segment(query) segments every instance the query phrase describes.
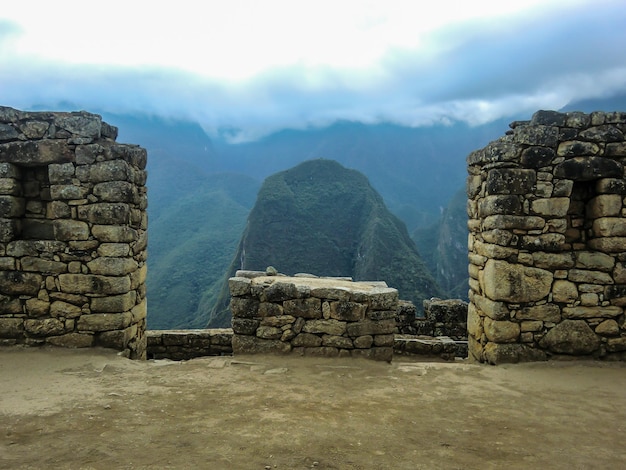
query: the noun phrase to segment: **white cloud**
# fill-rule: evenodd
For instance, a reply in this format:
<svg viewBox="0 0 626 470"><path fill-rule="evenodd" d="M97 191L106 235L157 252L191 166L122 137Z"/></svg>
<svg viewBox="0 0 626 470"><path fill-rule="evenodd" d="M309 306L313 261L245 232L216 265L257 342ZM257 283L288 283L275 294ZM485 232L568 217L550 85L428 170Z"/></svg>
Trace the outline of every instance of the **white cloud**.
<svg viewBox="0 0 626 470"><path fill-rule="evenodd" d="M617 0L582 1L474 2L441 0L427 4L412 1L336 1L300 2L271 0L263 1L195 2L180 0L165 7L146 2L112 0L95 8L90 3L59 0L55 2L10 2L0 12L0 103L23 108L66 100L84 108L113 112L144 112L198 120L212 133L224 128L235 129L235 139L250 139L281 128L328 124L340 118L367 122L388 121L415 126L454 120L478 123L539 108L557 108L572 100L626 91L626 8Z"/></svg>

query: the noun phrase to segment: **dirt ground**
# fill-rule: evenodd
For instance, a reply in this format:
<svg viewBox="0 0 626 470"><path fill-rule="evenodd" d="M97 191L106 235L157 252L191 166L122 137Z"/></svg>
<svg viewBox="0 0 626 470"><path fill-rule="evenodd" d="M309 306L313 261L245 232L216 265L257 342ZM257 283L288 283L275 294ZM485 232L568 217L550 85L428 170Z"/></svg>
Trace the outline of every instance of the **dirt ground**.
<svg viewBox="0 0 626 470"><path fill-rule="evenodd" d="M105 350L80 350L0 348L0 469L145 469L150 468L203 469L510 469L521 468L580 469L626 468L626 364L593 362L554 362L492 367L464 363L420 362L400 357L391 364L368 361L265 356L205 358L185 362L157 361L130 361Z"/></svg>

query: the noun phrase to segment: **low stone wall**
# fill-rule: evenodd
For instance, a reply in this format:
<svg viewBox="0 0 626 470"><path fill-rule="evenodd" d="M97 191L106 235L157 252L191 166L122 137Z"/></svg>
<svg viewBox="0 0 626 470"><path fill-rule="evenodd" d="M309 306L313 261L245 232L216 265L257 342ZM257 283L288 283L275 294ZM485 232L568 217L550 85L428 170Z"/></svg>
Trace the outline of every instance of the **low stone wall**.
<svg viewBox="0 0 626 470"><path fill-rule="evenodd" d="M233 332L233 350L235 354L274 353L293 353L302 355L363 357L388 361L392 361L398 292L380 282L355 282L334 278L269 276L264 272L238 271L235 277L229 279Z"/></svg>
<svg viewBox="0 0 626 470"><path fill-rule="evenodd" d="M416 334L437 337L448 337L453 340L462 341L467 341L467 321L468 303L458 299L448 299L444 300L436 298L423 301L424 311L424 318L418 318L416 322Z"/></svg>
<svg viewBox="0 0 626 470"><path fill-rule="evenodd" d="M224 328L222 329L165 330L149 330L146 332L147 340L147 359L156 359L188 360L197 357L227 355L233 354L232 345L233 329Z"/></svg>
<svg viewBox="0 0 626 470"><path fill-rule="evenodd" d="M25 112L0 106L0 344L40 345L44 343L69 347L103 346L119 350L133 358L145 358L147 224L146 151L137 146L116 143L117 129L102 121L100 116L84 112L73 113Z"/></svg>

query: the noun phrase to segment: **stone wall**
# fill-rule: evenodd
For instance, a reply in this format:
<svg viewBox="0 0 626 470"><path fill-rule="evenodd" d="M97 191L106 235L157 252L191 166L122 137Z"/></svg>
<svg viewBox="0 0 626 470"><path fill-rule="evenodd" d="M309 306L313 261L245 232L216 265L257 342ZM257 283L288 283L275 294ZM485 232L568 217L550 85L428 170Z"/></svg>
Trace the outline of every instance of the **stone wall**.
<svg viewBox="0 0 626 470"><path fill-rule="evenodd" d="M235 354L274 353L294 353L303 355L364 357L379 360L392 361L396 312L398 301L398 291L380 282L353 282L342 279L332 278L269 276L264 272L238 271L235 277L229 279L233 332L233 350Z"/></svg>
<svg viewBox="0 0 626 470"><path fill-rule="evenodd" d="M626 328L624 316L626 301L626 183L624 172L626 160L626 113L561 113L539 110L529 122L515 122L505 136L468 156L468 185L470 302L468 315L469 349L471 357L479 361L494 363L539 360L562 355L626 360Z"/></svg>
<svg viewBox="0 0 626 470"><path fill-rule="evenodd" d="M146 306L145 294L147 233L146 152L141 147L116 143L117 129L102 121L100 116L83 112L74 113L24 112L0 106L0 344L38 345L45 343L70 347L104 346L117 349L134 358L145 358L146 344L145 332Z"/></svg>
<svg viewBox="0 0 626 470"><path fill-rule="evenodd" d="M147 359L155 359L187 360L198 357L228 355L232 354L232 342L233 330L228 328L220 329L163 330L150 330L146 331L147 341Z"/></svg>

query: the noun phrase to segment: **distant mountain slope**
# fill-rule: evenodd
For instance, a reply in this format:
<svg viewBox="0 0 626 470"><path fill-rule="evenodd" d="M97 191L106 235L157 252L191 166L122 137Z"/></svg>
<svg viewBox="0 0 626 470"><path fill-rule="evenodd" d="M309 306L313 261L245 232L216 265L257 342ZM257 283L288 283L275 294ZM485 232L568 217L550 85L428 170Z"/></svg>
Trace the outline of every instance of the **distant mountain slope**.
<svg viewBox="0 0 626 470"><path fill-rule="evenodd" d="M250 213L230 274L237 269L264 270L269 264L286 274L305 272L329 276L350 276L357 280L383 280L399 290L401 297L415 302L420 306L423 299L441 294L441 290L428 272L407 232L405 225L386 208L381 197L371 186L367 178L359 172L345 168L335 161L318 159L305 162L293 168L268 177L260 189L256 203ZM225 288L219 303L212 315L209 326L222 326L231 321L227 311L228 294Z"/></svg>

